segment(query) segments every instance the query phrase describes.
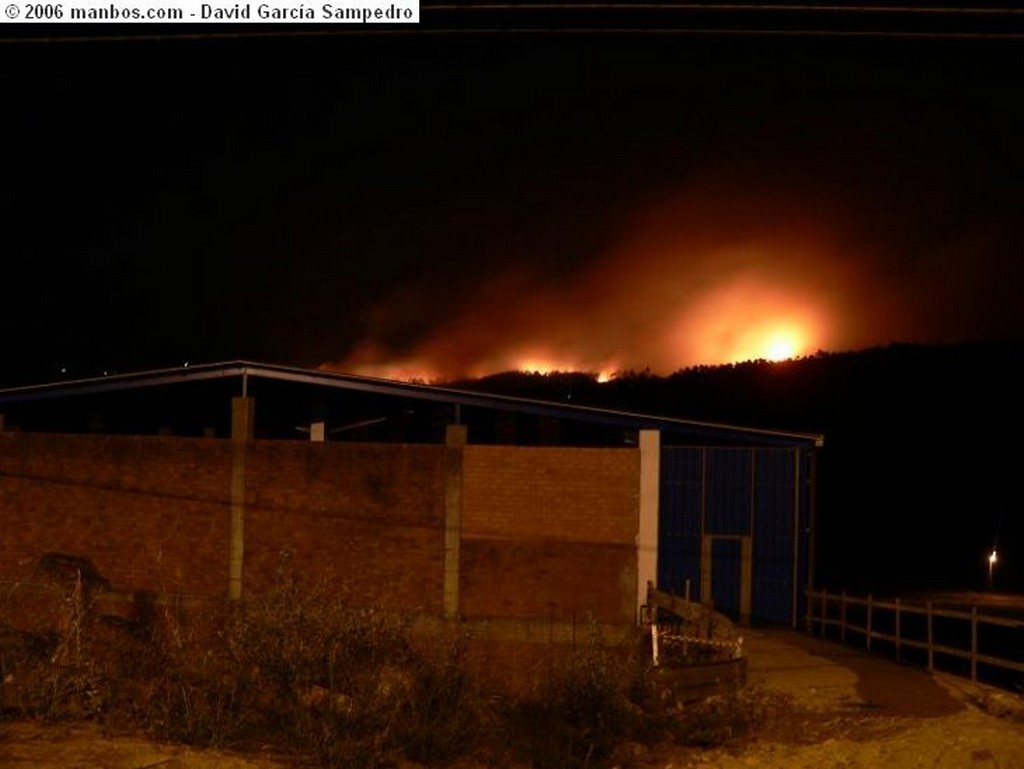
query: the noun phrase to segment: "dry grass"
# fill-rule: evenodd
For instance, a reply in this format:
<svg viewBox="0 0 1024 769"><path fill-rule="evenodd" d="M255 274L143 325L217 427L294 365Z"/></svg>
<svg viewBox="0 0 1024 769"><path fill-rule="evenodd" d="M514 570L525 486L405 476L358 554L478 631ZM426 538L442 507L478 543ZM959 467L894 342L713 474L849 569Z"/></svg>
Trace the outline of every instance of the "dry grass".
<svg viewBox="0 0 1024 769"><path fill-rule="evenodd" d="M130 621L98 617L92 593L78 580L68 586L57 631L47 634L0 633L0 662L7 680L1 693L8 716L48 721L88 719L110 730L141 731L154 738L201 747L238 748L270 745L306 761L337 769L378 769L407 758L427 766L443 766L469 756L489 765L524 763L538 768L607 767L622 744L670 742L711 745L735 738L759 723L758 704L738 693L689 707L649 673L632 650L608 646L594 624L588 642L572 650L551 648L548 670L528 691L502 694L484 690L467 660L465 636L413 641L408 618L373 607L357 607L322 584L304 584L284 570L272 591L248 601L205 610L184 610L152 596L138 596L138 610Z"/></svg>

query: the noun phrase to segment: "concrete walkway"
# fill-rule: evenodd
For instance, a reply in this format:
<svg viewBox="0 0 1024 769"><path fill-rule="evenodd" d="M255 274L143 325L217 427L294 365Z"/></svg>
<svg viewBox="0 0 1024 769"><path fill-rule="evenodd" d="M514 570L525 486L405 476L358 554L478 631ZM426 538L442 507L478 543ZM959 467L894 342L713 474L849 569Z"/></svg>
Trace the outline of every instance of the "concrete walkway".
<svg viewBox="0 0 1024 769"><path fill-rule="evenodd" d="M793 631L757 629L744 632L744 643L749 660L748 681L791 696L797 704L816 710L842 710L873 711L881 715L906 716L929 718L950 715L963 709L964 705L926 671L853 648Z"/></svg>

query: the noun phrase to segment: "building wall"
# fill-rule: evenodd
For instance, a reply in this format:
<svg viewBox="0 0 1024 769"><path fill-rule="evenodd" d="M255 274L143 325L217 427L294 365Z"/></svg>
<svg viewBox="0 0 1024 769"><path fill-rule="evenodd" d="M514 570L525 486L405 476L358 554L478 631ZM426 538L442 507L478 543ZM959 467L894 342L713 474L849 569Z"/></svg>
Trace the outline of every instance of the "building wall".
<svg viewBox="0 0 1024 769"><path fill-rule="evenodd" d="M0 579L14 581L30 580L41 555L51 552L87 557L105 578L125 589L145 588L188 593L219 593L225 588L229 527L228 501L231 454L227 441L177 438L0 433Z"/></svg>
<svg viewBox="0 0 1024 769"><path fill-rule="evenodd" d="M640 452L630 449L540 448L504 446L470 446L465 449L463 490L461 607L464 616L544 617L561 621L584 620L588 614L605 623L629 623L635 618Z"/></svg>
<svg viewBox="0 0 1024 769"><path fill-rule="evenodd" d="M443 584L444 496L444 450L443 446L368 444L345 444L262 441L250 445L246 463L246 509L243 584L245 593L265 590L280 564L281 553L289 553L296 569L352 586L365 600L384 600L400 608L437 613L441 607Z"/></svg>
<svg viewBox="0 0 1024 769"><path fill-rule="evenodd" d="M220 597L228 592L233 444L228 440L157 437L52 435L0 432L0 582L29 581L42 554L56 552L88 558L115 589L169 591ZM588 613L603 622L630 622L634 618L639 457L635 450L494 447L470 446L462 449L460 511L462 533L458 559L459 613L466 617L583 621ZM284 563L303 575L346 585L354 598L386 602L395 608L441 614L445 596L445 527L453 512L445 484L451 468L446 446L313 443L258 440L244 446L245 489L243 595L264 590Z"/></svg>

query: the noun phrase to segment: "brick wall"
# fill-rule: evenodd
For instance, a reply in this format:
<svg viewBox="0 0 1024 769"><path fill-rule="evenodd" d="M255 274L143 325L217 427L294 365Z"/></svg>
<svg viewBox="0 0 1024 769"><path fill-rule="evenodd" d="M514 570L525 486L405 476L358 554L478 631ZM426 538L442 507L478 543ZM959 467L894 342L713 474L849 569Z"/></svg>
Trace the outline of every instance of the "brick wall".
<svg viewBox="0 0 1024 769"><path fill-rule="evenodd" d="M354 587L362 598L386 601L401 608L441 613L444 565L444 446L345 444L262 441L251 445L246 462L247 499L243 585L246 592L263 590L279 564L279 553L289 551L296 567L304 573L323 575Z"/></svg>
<svg viewBox="0 0 1024 769"><path fill-rule="evenodd" d="M214 439L0 433L0 581L28 580L42 553L57 552L88 558L118 591L153 590L224 596L227 590L231 511L232 442ZM588 613L607 623L632 622L635 610L639 456L635 450L468 446L463 461L460 614L472 618L585 619ZM443 611L446 447L440 446L257 441L246 446L243 594L265 590L285 557L300 574L325 577L350 587L358 598L381 600L399 608L439 614Z"/></svg>
<svg viewBox="0 0 1024 769"><path fill-rule="evenodd" d="M29 580L42 553L55 552L86 557L114 586L126 589L146 588L191 593L222 593L226 584L229 523L230 444L225 441L177 438L0 433L0 580Z"/></svg>
<svg viewBox="0 0 1024 769"><path fill-rule="evenodd" d="M463 485L461 609L465 616L545 617L561 621L584 618L590 613L601 622L626 623L634 620L636 588L636 538L638 530L639 452L628 449L544 448L498 446L468 446L465 453Z"/></svg>

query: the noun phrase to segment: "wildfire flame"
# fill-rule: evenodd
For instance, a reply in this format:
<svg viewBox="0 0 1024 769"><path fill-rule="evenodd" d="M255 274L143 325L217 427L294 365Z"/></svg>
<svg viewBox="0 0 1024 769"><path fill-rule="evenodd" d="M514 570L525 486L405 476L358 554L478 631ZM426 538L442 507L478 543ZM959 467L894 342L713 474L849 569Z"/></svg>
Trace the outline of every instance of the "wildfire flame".
<svg viewBox="0 0 1024 769"><path fill-rule="evenodd" d="M541 265L497 272L475 288L472 299L456 315L407 332L415 341L396 344L372 338L327 368L365 375L431 381L473 378L510 370L546 373L557 371L591 372L604 381L620 371L648 369L655 373L668 373L693 365L731 363L754 359L779 361L858 341L853 304L864 303L869 284L828 228L792 225L797 216L772 209L752 218L747 208L733 202L711 216L703 199L695 193L638 215L602 257L582 265L568 277L553 278ZM408 298L407 285L394 301L394 316L399 318ZM886 306L874 295L874 312L884 320ZM375 312L388 315L386 299Z"/></svg>

